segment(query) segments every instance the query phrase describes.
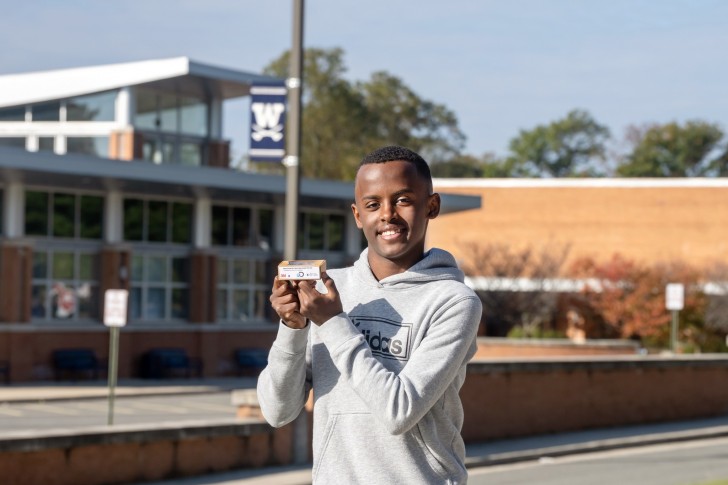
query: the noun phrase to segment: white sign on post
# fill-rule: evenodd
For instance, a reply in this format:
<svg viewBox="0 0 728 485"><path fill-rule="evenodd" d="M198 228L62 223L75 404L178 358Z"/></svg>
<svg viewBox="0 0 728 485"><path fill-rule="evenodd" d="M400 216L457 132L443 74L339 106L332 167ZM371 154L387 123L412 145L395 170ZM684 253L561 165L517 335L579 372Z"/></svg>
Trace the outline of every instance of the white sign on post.
<svg viewBox="0 0 728 485"><path fill-rule="evenodd" d="M666 285L666 310L679 311L684 308L684 285L679 283L671 283Z"/></svg>
<svg viewBox="0 0 728 485"><path fill-rule="evenodd" d="M105 326L110 327L122 327L126 325L127 321L127 312L128 290L120 289L111 289L105 291L104 310L104 314L103 321Z"/></svg>

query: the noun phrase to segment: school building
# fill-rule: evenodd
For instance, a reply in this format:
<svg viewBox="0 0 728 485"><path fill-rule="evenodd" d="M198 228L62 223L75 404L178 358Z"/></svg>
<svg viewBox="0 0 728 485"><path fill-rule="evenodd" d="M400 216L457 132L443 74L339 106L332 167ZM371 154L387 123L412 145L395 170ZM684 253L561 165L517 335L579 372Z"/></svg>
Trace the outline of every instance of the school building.
<svg viewBox="0 0 728 485"><path fill-rule="evenodd" d="M567 265L576 258L587 256L603 262L618 253L629 259L648 264L680 260L700 268L707 268L717 263L728 264L728 180L724 178L605 179L437 179L433 182L438 191L482 197L482 205L479 209L455 214L432 221L428 244L448 248L461 260L468 259L474 245L503 244L516 248L530 247L534 249L569 246Z"/></svg>
<svg viewBox="0 0 728 485"><path fill-rule="evenodd" d="M248 95L252 84L273 79L262 75L207 65L184 58L159 60L0 76L0 362L13 382L56 378L53 356L58 349L91 349L102 362L108 354L109 334L103 323L103 297L106 289L129 289L128 324L121 330L119 378L140 376L143 357L152 349L178 348L202 364L203 376L230 375L236 373L235 350L270 346L277 327L268 300L273 275L284 250L285 177L242 172L229 168L229 142L222 135L223 102ZM348 264L358 257L363 240L351 214L352 183L304 179L301 184L298 244L300 258L326 259L330 267ZM443 214L480 207L480 197L444 194Z"/></svg>

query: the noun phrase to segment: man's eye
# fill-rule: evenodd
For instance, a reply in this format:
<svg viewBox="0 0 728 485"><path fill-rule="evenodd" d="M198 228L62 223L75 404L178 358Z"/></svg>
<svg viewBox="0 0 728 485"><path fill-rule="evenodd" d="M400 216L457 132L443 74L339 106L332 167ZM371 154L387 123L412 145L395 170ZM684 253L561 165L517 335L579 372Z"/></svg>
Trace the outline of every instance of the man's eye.
<svg viewBox="0 0 728 485"><path fill-rule="evenodd" d="M402 197L397 199L397 204L408 204L411 202L409 198L405 197Z"/></svg>
<svg viewBox="0 0 728 485"><path fill-rule="evenodd" d="M377 203L370 203L365 205L365 207L368 209L375 209L379 207L379 204Z"/></svg>

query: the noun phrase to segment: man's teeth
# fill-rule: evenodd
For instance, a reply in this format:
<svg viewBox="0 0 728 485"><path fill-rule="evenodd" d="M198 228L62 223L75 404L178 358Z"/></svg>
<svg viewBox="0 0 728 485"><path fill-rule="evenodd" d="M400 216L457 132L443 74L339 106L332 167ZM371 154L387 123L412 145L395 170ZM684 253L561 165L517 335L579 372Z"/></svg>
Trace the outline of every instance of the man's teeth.
<svg viewBox="0 0 728 485"><path fill-rule="evenodd" d="M400 231L390 230L389 230L382 232L383 237L384 236L391 236L396 234Z"/></svg>

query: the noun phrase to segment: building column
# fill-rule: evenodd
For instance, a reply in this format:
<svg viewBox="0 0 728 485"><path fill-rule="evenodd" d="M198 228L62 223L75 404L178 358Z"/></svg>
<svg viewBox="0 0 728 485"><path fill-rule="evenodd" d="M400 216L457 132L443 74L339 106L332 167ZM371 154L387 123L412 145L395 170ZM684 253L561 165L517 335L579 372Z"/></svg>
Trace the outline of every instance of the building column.
<svg viewBox="0 0 728 485"><path fill-rule="evenodd" d="M24 234L24 203L25 191L23 186L18 183L10 183L5 186L3 196L3 208L2 221L3 225L1 233L5 238L10 239L22 237Z"/></svg>
<svg viewBox="0 0 728 485"><path fill-rule="evenodd" d="M211 253L207 250L197 250L189 256L190 271L189 290L190 294L189 301L189 321L192 323L213 323L216 319L216 294L217 272L217 259L216 255Z"/></svg>
<svg viewBox="0 0 728 485"><path fill-rule="evenodd" d="M189 289L190 294L189 303L189 322L194 323L208 323L216 321L216 312L217 256L210 250L211 242L211 228L212 206L211 200L206 197L200 197L195 200L194 211L193 243L195 248L189 257L190 272Z"/></svg>
<svg viewBox="0 0 728 485"><path fill-rule="evenodd" d="M23 185L18 183L9 183L4 187L3 196L2 232L3 237L0 243L0 289L0 322L29 322L31 317L32 271L33 250L30 244L22 239L24 235L24 197L25 191Z"/></svg>
<svg viewBox="0 0 728 485"><path fill-rule="evenodd" d="M131 263L132 254L130 249L123 244L123 200L122 193L117 190L110 190L105 197L103 238L105 243L99 254L99 317L103 318L104 310L105 291L109 289L130 289Z"/></svg>
<svg viewBox="0 0 728 485"><path fill-rule="evenodd" d="M143 137L141 133L137 133L130 126L129 128L111 131L109 145L109 158L114 159L129 161L143 158Z"/></svg>
<svg viewBox="0 0 728 485"><path fill-rule="evenodd" d="M33 251L30 245L19 240L6 240L0 242L0 289L0 322L29 322L31 317L32 267Z"/></svg>
<svg viewBox="0 0 728 485"><path fill-rule="evenodd" d="M207 145L207 165L209 166L223 168L229 168L230 164L230 155L229 142L225 140L208 140Z"/></svg>

